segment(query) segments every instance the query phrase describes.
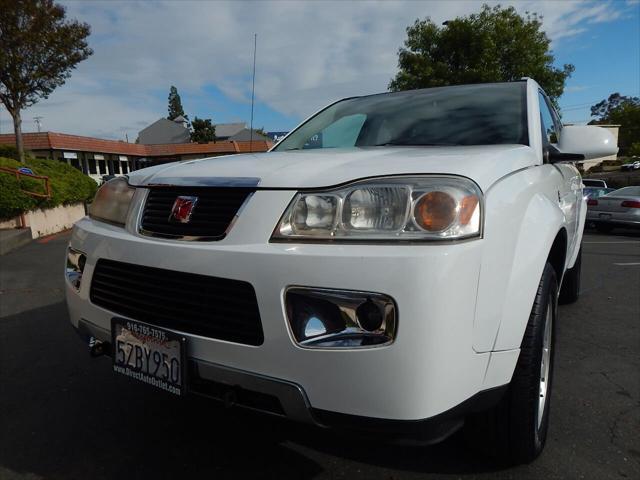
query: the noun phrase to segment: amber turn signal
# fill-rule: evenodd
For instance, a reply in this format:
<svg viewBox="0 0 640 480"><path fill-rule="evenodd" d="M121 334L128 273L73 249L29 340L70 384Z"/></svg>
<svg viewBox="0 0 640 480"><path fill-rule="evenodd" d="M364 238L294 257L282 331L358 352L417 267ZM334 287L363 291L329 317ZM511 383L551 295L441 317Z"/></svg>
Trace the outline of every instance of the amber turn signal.
<svg viewBox="0 0 640 480"><path fill-rule="evenodd" d="M471 220L479 201L477 196L473 195L468 195L463 198L460 203L459 222L462 225L468 225Z"/></svg>
<svg viewBox="0 0 640 480"><path fill-rule="evenodd" d="M456 210L457 204L456 200L449 194L441 191L431 191L421 196L416 203L414 209L414 215L417 225L426 230L434 232L446 230L455 220L457 212Z"/></svg>

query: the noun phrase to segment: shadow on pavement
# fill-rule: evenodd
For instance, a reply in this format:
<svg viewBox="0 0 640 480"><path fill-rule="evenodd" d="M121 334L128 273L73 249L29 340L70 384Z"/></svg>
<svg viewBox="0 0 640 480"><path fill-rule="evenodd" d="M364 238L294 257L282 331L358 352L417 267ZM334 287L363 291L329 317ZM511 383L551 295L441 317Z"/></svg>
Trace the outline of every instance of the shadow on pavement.
<svg viewBox="0 0 640 480"><path fill-rule="evenodd" d="M404 447L381 444L370 438L364 439L326 431L240 410L226 410L207 400L198 398L179 399L112 373L108 358L90 359L86 348L75 335L68 323L65 305L61 302L0 319L0 471L43 476L100 479L125 478L187 478L205 475L211 478L312 478L327 470L336 471L336 461L353 460L369 465L412 472L464 473L490 471L492 467L478 460L466 449L461 435L456 435L442 444L430 447Z"/></svg>
<svg viewBox="0 0 640 480"><path fill-rule="evenodd" d="M586 225L584 233L590 235L610 238L611 237L628 237L631 239L636 239L640 238L640 228L635 229L627 228L615 228L609 232L599 232L596 228Z"/></svg>

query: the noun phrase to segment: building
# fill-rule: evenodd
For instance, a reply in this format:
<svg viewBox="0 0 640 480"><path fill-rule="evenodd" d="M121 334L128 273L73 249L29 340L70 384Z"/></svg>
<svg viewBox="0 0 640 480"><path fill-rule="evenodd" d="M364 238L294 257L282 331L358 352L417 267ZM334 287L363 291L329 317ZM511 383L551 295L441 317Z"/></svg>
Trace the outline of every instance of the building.
<svg viewBox="0 0 640 480"><path fill-rule="evenodd" d="M219 124L215 125L215 130L216 140L244 141L248 141L252 138L255 140L267 141L271 142L271 139L267 136L260 133L255 129L253 129L253 136L251 130L247 127L246 123L241 122L235 123Z"/></svg>
<svg viewBox="0 0 640 480"><path fill-rule="evenodd" d="M166 118L161 118L139 132L136 143L145 144L167 144L190 143L190 134L187 120L182 116L177 116L173 121Z"/></svg>
<svg viewBox="0 0 640 480"><path fill-rule="evenodd" d="M168 144L191 143L190 134L187 120L184 117L180 116L173 120L162 118L158 120L139 132L136 143L149 145L160 144ZM215 129L216 141L249 141L253 140L272 141L269 137L260 133L255 129L251 132L245 123L239 122L214 125Z"/></svg>
<svg viewBox="0 0 640 480"><path fill-rule="evenodd" d="M105 175L123 175L132 170L163 163L232 154L254 152L266 152L273 144L268 140L240 141L230 140L205 143L175 143L147 145L51 132L23 133L25 149L37 158L52 159L65 162L80 170L98 181ZM15 145L15 134L0 134L0 144Z"/></svg>

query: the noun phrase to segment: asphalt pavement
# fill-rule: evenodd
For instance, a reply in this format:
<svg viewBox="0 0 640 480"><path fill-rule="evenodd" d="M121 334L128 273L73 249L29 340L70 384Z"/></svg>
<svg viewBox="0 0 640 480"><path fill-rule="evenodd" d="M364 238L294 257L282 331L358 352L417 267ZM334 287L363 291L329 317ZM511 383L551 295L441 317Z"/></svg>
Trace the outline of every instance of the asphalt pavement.
<svg viewBox="0 0 640 480"><path fill-rule="evenodd" d="M469 478L530 479L579 479L640 478L640 233L620 232L613 235L587 234L584 239L582 297L575 305L560 307L557 337L556 368L548 443L541 457L532 464L506 469L482 458L466 447L463 435L457 434L441 444L429 447L407 447L384 444L374 439L355 438L236 409L226 409L200 398L181 399L112 373L109 358L90 359L86 348L69 326L63 295L62 268L68 234L33 242L0 258L0 479L184 479L188 478L359 479Z"/></svg>

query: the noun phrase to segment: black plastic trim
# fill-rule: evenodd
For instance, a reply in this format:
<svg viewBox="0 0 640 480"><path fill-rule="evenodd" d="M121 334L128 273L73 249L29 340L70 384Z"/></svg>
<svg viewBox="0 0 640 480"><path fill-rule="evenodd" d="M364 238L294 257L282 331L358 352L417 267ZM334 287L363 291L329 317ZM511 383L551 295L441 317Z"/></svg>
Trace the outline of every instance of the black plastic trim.
<svg viewBox="0 0 640 480"><path fill-rule="evenodd" d="M367 432L384 434L394 437L413 437L418 436L423 441L429 443L436 443L446 438L463 426L465 417L470 414L484 411L498 404L507 390L508 384L479 392L456 406L438 415L424 419L416 420L405 420L385 419L352 415L317 409L312 409L312 414L319 424L328 428L360 432Z"/></svg>

